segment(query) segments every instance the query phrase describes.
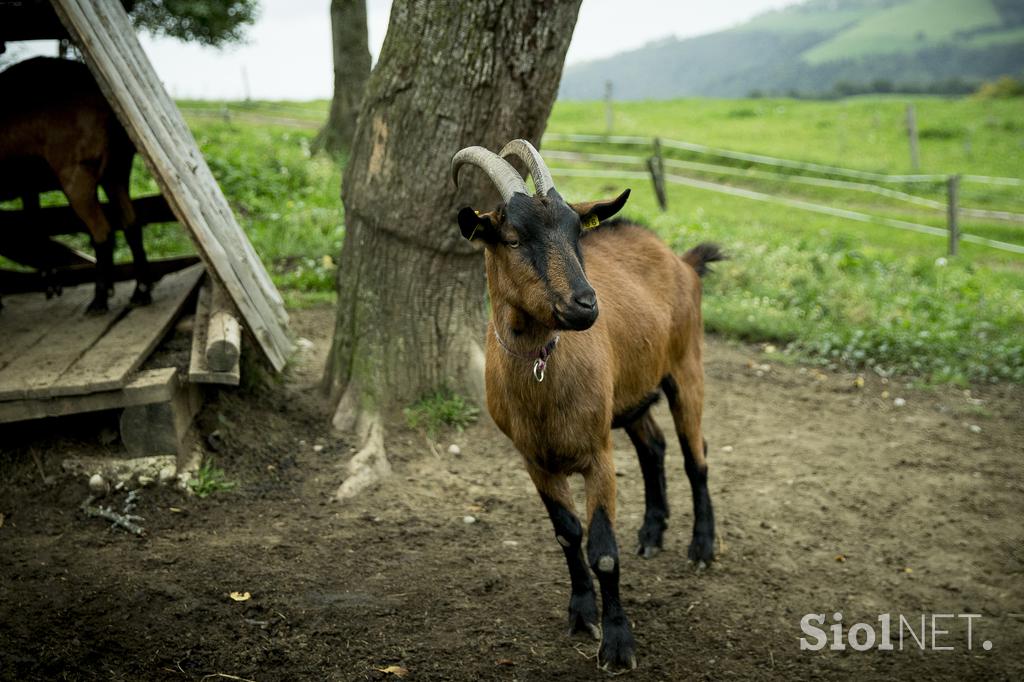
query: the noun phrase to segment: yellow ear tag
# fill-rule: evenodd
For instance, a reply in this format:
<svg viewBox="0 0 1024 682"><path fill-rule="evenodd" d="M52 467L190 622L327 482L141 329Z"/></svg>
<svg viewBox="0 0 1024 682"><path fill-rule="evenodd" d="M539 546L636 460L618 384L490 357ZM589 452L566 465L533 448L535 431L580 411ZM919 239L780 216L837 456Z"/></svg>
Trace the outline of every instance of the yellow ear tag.
<svg viewBox="0 0 1024 682"><path fill-rule="evenodd" d="M582 225L584 229L591 229L596 228L600 224L600 220L596 215L592 214L588 214L582 221Z"/></svg>

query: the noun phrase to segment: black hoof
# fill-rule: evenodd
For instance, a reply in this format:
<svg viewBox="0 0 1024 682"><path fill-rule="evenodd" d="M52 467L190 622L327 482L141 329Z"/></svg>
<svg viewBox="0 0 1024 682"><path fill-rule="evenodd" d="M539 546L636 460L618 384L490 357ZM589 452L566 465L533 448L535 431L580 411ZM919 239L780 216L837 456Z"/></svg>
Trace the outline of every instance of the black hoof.
<svg viewBox="0 0 1024 682"><path fill-rule="evenodd" d="M598 667L606 672L617 673L632 670L637 667L636 648L634 639L627 623L624 620L620 623L605 625L603 636L598 655Z"/></svg>
<svg viewBox="0 0 1024 682"><path fill-rule="evenodd" d="M667 526L665 519L660 515L655 516L647 515L638 533L639 546L637 550L637 554L647 559L652 558L658 554L662 547L664 532Z"/></svg>
<svg viewBox="0 0 1024 682"><path fill-rule="evenodd" d="M596 640L601 640L601 631L598 625L598 615L595 592L591 591L580 594L573 594L570 601L569 610L569 629L568 633L570 636L581 633L591 637Z"/></svg>
<svg viewBox="0 0 1024 682"><path fill-rule="evenodd" d="M138 305L142 306L152 304L151 286L137 285L130 299L130 303L133 305Z"/></svg>
<svg viewBox="0 0 1024 682"><path fill-rule="evenodd" d="M714 534L695 532L691 543L688 550L688 560L698 563L710 564L714 559L714 549L715 541Z"/></svg>
<svg viewBox="0 0 1024 682"><path fill-rule="evenodd" d="M105 300L102 301L94 299L89 305L86 310L86 315L101 315L107 313L109 310L108 302Z"/></svg>
<svg viewBox="0 0 1024 682"><path fill-rule="evenodd" d="M651 559L658 555L661 550L661 546L640 544L637 549L637 554L643 558L647 559Z"/></svg>

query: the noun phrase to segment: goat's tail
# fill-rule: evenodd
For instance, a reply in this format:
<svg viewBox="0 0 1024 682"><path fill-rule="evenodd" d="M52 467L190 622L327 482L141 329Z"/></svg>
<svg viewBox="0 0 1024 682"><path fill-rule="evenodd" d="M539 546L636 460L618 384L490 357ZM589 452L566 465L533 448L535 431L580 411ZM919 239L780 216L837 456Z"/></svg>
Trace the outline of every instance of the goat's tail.
<svg viewBox="0 0 1024 682"><path fill-rule="evenodd" d="M698 275L702 277L709 273L713 272L708 264L728 259L728 257L717 244L706 242L697 245L682 255L682 260L694 268Z"/></svg>

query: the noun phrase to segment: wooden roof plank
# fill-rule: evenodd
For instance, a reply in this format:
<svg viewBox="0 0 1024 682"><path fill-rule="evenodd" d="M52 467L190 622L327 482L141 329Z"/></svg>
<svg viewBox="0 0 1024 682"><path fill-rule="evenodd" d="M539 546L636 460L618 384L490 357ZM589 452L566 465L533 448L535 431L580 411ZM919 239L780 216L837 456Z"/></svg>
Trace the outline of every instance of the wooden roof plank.
<svg viewBox="0 0 1024 682"><path fill-rule="evenodd" d="M178 110L158 80L135 35L126 14L116 0L51 0L58 15L79 46L86 61L161 188L177 218L186 228L212 275L223 284L266 357L277 370L282 369L291 350L291 343L286 330L287 315L279 293L235 218Z"/></svg>
<svg viewBox="0 0 1024 682"><path fill-rule="evenodd" d="M286 313L276 314L268 301L255 295L254 285L260 287L257 273L267 274L257 256L247 257L249 252L241 246L249 243L235 221L211 174L208 182L198 182L195 171L207 167L190 133L181 121L185 137L175 138L171 131L175 126L167 124L169 118L180 117L180 113L161 86L147 88L137 73L147 71L136 62L131 65L131 51L123 46L128 35L135 42L133 33L110 29L111 20L102 20L95 12L102 4L83 3L84 15L93 29L109 28L104 39L96 44L96 56L100 62L109 61L123 82L130 83L144 94L140 97L134 97L127 86L128 98L126 114L138 112L136 128L148 133L156 144L150 150L158 163L163 162L168 174L177 180L183 208L191 208L195 229L191 233L208 247L213 264L221 263L238 278L240 285L232 294L248 298L261 316L269 316L270 320L286 318ZM272 343L291 345L282 327L278 335L273 325L255 324L250 318L250 323L261 337ZM233 289L231 277L224 277L225 271L215 268L214 275L223 280L229 291ZM229 222L227 229L219 229L224 215ZM217 244L213 245L202 238L208 233ZM231 258L222 247L233 246ZM223 204L224 211L219 216L216 207ZM218 260L217 255L223 251L226 257Z"/></svg>

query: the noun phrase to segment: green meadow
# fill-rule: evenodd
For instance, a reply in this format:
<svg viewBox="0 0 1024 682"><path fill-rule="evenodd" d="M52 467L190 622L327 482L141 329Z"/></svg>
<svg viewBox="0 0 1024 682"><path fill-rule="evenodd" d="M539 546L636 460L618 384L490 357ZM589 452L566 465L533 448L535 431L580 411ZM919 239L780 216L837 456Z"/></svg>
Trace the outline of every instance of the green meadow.
<svg viewBox="0 0 1024 682"><path fill-rule="evenodd" d="M604 197L630 186L634 191L623 215L646 223L680 252L701 241L718 241L731 256L706 282L705 321L708 331L773 347L778 356L863 371L909 375L927 383L1024 382L1024 256L963 242L958 257L948 258L944 237L911 232L678 185L668 185L668 211L659 211L648 179L557 177L562 194L571 200ZM754 99L620 103L614 109L613 134L663 137L746 152L888 174L911 173L904 118L907 101L914 101L920 134L921 173L1024 177L1024 100L998 100L874 97L825 102ZM292 307L334 301L334 264L344 238L340 162L310 153L310 143L326 113L326 102L179 103L238 218ZM671 170L680 175L835 207L944 228L945 212L865 192L795 184L779 178L751 177L713 171ZM549 133L605 133L605 105L593 102L558 102L549 123ZM961 206L1024 213L1024 188L962 182ZM963 217L961 231L1024 246L1024 224ZM176 224L147 227L147 247L156 256L189 251L190 245ZM544 148L646 156L650 147L549 141ZM944 183L890 185L886 187L944 202ZM743 169L749 164L666 149L667 157ZM137 160L133 194L153 192L156 188ZM593 168L598 166L552 160L552 167ZM761 167L785 175L799 171Z"/></svg>

